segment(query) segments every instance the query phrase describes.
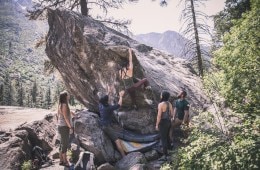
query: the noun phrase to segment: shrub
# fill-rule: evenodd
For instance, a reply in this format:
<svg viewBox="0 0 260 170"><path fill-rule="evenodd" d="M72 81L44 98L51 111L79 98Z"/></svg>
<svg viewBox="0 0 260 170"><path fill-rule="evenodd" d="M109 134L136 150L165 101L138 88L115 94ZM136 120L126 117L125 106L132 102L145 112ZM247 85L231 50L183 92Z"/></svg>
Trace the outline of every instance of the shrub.
<svg viewBox="0 0 260 170"><path fill-rule="evenodd" d="M21 170L31 170L33 168L32 163L32 161L30 160L26 161L24 161L21 168L23 169Z"/></svg>

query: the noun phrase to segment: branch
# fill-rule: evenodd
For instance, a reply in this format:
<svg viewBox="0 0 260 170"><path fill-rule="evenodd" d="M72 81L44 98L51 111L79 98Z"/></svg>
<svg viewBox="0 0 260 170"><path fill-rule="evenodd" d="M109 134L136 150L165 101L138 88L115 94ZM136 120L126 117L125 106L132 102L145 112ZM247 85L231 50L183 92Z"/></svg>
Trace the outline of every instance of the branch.
<svg viewBox="0 0 260 170"><path fill-rule="evenodd" d="M131 22L130 20L115 20L114 18L102 19L100 16L99 19L94 19L96 20L103 23L108 26L112 28L117 30L118 31L122 33L126 33L127 35L131 34L131 33L128 28L128 25L132 23Z"/></svg>

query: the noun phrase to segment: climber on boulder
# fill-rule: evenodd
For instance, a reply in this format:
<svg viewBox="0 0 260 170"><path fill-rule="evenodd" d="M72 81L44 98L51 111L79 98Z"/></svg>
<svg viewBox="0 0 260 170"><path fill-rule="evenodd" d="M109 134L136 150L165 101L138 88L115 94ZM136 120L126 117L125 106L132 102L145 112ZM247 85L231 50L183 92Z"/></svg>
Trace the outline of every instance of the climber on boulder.
<svg viewBox="0 0 260 170"><path fill-rule="evenodd" d="M147 79L145 78L144 78L140 80L136 78L134 78L133 73L133 65L132 54L132 50L133 49L129 48L129 59L127 62L123 63L121 67L122 67L119 72L120 77L122 80L122 85L127 93L129 94L131 99L133 109L137 109L136 98L136 89L141 87L143 84L143 88L146 89L151 89L151 86L149 86L149 83Z"/></svg>

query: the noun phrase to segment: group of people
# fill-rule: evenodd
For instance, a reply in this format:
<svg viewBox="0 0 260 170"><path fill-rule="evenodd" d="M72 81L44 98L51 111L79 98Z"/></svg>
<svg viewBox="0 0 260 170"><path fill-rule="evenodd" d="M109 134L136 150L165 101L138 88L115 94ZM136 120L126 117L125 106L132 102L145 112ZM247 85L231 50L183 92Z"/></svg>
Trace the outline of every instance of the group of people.
<svg viewBox="0 0 260 170"><path fill-rule="evenodd" d="M122 99L125 93L125 92L129 94L131 98L132 104L135 109L137 108L135 94L137 88L144 87L144 89L150 89L150 87L147 79L145 78L134 83L133 79L133 72L132 51L133 50L129 49L129 60L120 71L119 74L125 87L125 91L119 91L119 99L118 103L114 105L110 105L108 101L109 101L109 95L102 96L99 101L100 122L103 130L109 137L113 141L115 142L116 146L122 157L126 155L125 154L121 141L113 132L113 128L111 126L112 121L113 111L118 109L122 104ZM179 99L175 102L173 110L172 104L169 101L170 93L164 90L161 94L161 100L158 106L158 111L155 129L159 132L161 140L163 151L164 157L166 158L168 154L168 149L170 149L173 141L173 129L176 127L181 125L182 123L189 124L189 104L185 98L187 94L185 91L181 91L181 92L178 96Z"/></svg>
<svg viewBox="0 0 260 170"><path fill-rule="evenodd" d="M159 132L164 155L163 158L164 160L167 159L168 154L168 150L171 149L171 144L173 141L173 129L177 127L184 123L184 124L189 125L189 104L186 99L185 99L187 95L186 91L182 90L179 94L178 96L178 100L176 100L174 106L174 110L172 105L169 101L170 96L170 92L164 91L161 93L161 99L159 104L158 105L158 111L155 129Z"/></svg>
<svg viewBox="0 0 260 170"><path fill-rule="evenodd" d="M109 95L100 96L99 101L100 124L103 131L115 144L122 157L124 157L126 154L123 149L121 141L118 137L113 131L112 122L113 111L119 109L122 105L123 96L127 93L131 99L133 108L137 110L136 95L136 89L142 87L145 89L149 89L151 88L146 78L134 82L133 72L132 51L129 47L129 61L120 69L119 74L123 82L124 90L119 92L119 101L113 105L109 104ZM164 155L166 157L168 153L168 149L170 149L171 141L173 141L173 128L178 126L184 123L188 124L189 120L189 103L185 99L187 94L184 90L179 94L179 99L175 102L174 109L169 101L170 96L170 92L163 91L161 94L161 99L158 105L158 111L156 123L155 128L159 132L161 139L162 146ZM59 99L57 119L58 121L58 132L60 135L60 165L65 166L70 166L66 156L66 152L68 148L69 144L69 136L70 130L74 131L71 119L75 114L71 111L69 107L68 102L70 98L69 94L65 91L60 94Z"/></svg>

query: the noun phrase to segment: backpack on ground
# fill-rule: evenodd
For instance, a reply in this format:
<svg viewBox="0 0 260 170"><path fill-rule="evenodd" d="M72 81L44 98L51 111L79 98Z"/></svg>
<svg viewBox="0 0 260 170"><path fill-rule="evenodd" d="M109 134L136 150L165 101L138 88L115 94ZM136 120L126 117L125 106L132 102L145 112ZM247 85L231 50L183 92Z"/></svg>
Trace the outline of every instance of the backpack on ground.
<svg viewBox="0 0 260 170"><path fill-rule="evenodd" d="M94 163L94 154L90 152L84 151L85 152L81 152L79 156L79 158L77 162L74 167L75 170L94 170L96 169Z"/></svg>
<svg viewBox="0 0 260 170"><path fill-rule="evenodd" d="M44 152L42 148L38 146L35 146L32 150L32 157L33 165L35 168L39 168L45 163L48 161L48 157L47 156Z"/></svg>

